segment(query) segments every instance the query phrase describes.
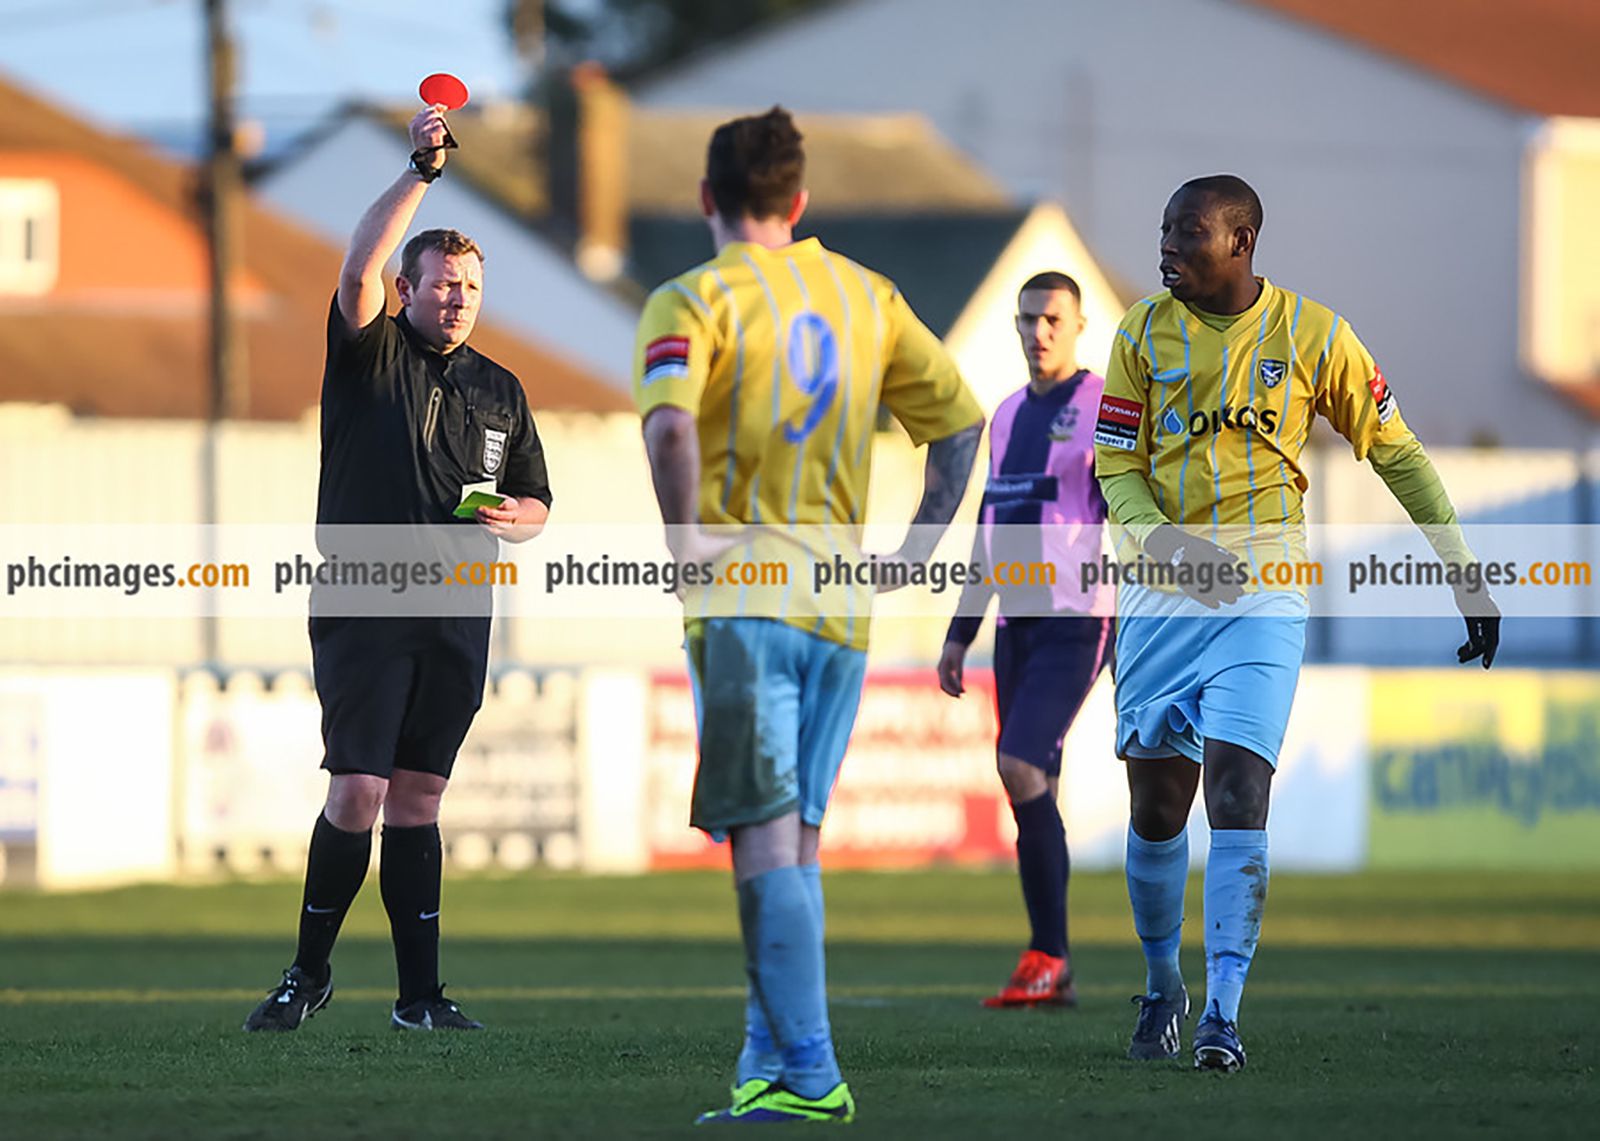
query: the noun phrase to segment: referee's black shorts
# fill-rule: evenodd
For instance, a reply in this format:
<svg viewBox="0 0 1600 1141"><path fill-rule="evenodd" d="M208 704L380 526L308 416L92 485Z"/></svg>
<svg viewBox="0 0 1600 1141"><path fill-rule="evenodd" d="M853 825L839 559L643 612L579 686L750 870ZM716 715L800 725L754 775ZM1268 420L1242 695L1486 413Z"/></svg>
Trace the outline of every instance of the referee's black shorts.
<svg viewBox="0 0 1600 1141"><path fill-rule="evenodd" d="M325 751L322 767L333 773L363 773L387 778L398 768L449 777L461 744L482 701L487 671L490 623L489 617L313 617L309 624L315 687L322 706L322 729Z"/></svg>

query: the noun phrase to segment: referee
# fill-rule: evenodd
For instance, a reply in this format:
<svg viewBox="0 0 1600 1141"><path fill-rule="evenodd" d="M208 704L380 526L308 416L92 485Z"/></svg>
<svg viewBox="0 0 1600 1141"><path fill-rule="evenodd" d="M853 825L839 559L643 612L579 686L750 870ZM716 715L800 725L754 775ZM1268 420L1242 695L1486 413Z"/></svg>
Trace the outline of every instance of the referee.
<svg viewBox="0 0 1600 1141"><path fill-rule="evenodd" d="M423 536L437 556L494 558L498 538L520 543L542 531L551 501L542 449L518 378L464 344L477 319L483 282L482 250L457 230L425 230L406 243L396 284L402 310L386 317L382 267L397 249L429 185L441 172L451 140L437 104L412 119L412 164L365 213L353 235L330 314L321 401L321 459L317 519L320 546L327 546L350 525L384 525L381 535ZM487 586L450 599L452 614L352 615L321 587L313 593L310 635L329 779L327 802L312 831L295 962L245 1022L246 1031L291 1031L328 1003L332 993L330 955L341 924L368 871L374 823L383 812L380 886L393 937L400 988L391 1021L397 1029L481 1029L443 994L437 975L442 849L436 819L457 751L481 703L487 668L491 600ZM492 490L500 504L476 509L475 522L452 516L470 490Z"/></svg>

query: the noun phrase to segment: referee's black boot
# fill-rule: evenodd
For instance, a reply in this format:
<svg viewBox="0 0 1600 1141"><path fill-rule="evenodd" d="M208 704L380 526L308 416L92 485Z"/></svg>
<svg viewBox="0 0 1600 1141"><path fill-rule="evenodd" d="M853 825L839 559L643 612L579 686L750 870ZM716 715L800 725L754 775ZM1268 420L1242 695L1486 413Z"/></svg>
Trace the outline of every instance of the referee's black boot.
<svg viewBox="0 0 1600 1141"><path fill-rule="evenodd" d="M327 1005L333 992L330 968L325 979L318 983L298 966L293 966L284 972L283 979L251 1013L244 1025L245 1031L292 1031L298 1029L302 1023Z"/></svg>
<svg viewBox="0 0 1600 1141"><path fill-rule="evenodd" d="M391 1019L394 1030L482 1030L483 1024L466 1016L456 1002L444 997L442 984L432 994L403 1006L397 1000Z"/></svg>

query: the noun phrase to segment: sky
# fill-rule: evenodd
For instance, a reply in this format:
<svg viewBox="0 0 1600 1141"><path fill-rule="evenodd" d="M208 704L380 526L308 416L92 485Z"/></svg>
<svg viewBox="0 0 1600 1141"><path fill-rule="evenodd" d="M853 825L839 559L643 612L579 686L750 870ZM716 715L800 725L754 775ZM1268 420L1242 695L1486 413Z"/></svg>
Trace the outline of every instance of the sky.
<svg viewBox="0 0 1600 1141"><path fill-rule="evenodd" d="M523 87L525 71L503 26L504 0L230 0L231 23L240 57L238 83L240 116L259 118L267 129L269 146L353 97L385 102L414 101L419 79L433 71L453 71L466 81L476 101L492 96L513 97ZM204 119L205 95L202 0L0 0L0 78L39 93L98 123L131 132L177 137Z"/></svg>

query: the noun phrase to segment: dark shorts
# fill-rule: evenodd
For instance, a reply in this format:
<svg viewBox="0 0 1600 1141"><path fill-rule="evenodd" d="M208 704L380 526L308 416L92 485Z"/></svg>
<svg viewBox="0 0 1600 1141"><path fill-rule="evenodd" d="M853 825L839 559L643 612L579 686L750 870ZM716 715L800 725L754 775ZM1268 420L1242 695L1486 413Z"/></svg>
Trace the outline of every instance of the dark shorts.
<svg viewBox="0 0 1600 1141"><path fill-rule="evenodd" d="M1060 775L1063 739L1102 668L1111 663L1115 641L1111 617L1073 616L1011 618L997 628L994 652L994 670L1000 735L997 751L1040 768L1049 776Z"/></svg>
<svg viewBox="0 0 1600 1141"><path fill-rule="evenodd" d="M314 681L322 708L322 729L325 751L322 767L333 773L362 773L388 778L395 767L449 777L460 746L482 701L487 669L490 622L488 618L437 617L431 618L315 617L309 621Z"/></svg>

